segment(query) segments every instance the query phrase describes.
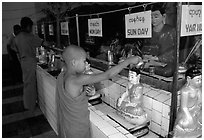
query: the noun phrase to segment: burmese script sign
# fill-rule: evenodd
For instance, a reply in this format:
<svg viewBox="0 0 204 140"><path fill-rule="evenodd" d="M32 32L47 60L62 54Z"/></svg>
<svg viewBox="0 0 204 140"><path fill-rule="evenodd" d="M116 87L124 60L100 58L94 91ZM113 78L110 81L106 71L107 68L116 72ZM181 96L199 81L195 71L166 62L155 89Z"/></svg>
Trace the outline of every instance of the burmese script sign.
<svg viewBox="0 0 204 140"><path fill-rule="evenodd" d="M69 35L68 22L61 22L61 35Z"/></svg>
<svg viewBox="0 0 204 140"><path fill-rule="evenodd" d="M125 26L126 38L150 38L152 35L151 17L151 11L144 11L146 12L142 12L130 14L126 14L125 17Z"/></svg>
<svg viewBox="0 0 204 140"><path fill-rule="evenodd" d="M202 5L182 5L182 9L181 26L181 36L186 36L197 35L202 34Z"/></svg>
<svg viewBox="0 0 204 140"><path fill-rule="evenodd" d="M53 26L51 23L49 26L49 35L54 35Z"/></svg>
<svg viewBox="0 0 204 140"><path fill-rule="evenodd" d="M96 18L94 19L88 19L88 28L89 36L97 36L102 37L102 18Z"/></svg>

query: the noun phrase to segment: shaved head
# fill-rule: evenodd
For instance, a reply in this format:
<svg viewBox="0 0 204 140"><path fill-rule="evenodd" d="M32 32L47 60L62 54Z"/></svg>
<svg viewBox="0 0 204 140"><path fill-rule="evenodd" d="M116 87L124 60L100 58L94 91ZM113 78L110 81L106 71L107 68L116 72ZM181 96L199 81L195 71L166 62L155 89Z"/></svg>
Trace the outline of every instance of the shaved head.
<svg viewBox="0 0 204 140"><path fill-rule="evenodd" d="M64 49L62 56L64 60L67 65L73 60L77 60L81 58L81 57L85 57L86 55L86 53L83 48L80 47L75 45L72 45L68 46L68 47Z"/></svg>

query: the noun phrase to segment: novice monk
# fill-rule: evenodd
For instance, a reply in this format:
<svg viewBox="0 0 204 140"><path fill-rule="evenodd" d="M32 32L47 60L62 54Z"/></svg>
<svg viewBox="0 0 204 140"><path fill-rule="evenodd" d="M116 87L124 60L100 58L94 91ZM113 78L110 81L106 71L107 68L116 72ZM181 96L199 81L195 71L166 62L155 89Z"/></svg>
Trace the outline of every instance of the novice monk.
<svg viewBox="0 0 204 140"><path fill-rule="evenodd" d="M91 137L90 130L89 112L88 107L88 99L83 88L84 84L85 85L96 83L110 78L117 74L124 68L133 63L134 65L142 61L139 57L130 57L125 61L114 67L113 67L105 72L98 74L91 74L93 75L84 74L86 63L86 55L85 51L81 48L77 46L71 45L66 48L63 53L63 58L65 62L66 70L62 71L58 77L57 86L57 92L58 114L58 124L59 124L58 128L60 137L77 137L84 138Z"/></svg>

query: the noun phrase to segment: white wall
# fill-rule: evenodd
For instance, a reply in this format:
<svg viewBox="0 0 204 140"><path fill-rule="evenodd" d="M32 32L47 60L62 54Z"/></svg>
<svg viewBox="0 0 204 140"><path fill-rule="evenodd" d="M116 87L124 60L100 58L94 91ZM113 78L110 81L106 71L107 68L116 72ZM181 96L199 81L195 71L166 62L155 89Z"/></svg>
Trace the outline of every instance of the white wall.
<svg viewBox="0 0 204 140"><path fill-rule="evenodd" d="M10 35L13 31L13 25L18 24L20 24L20 21L22 17L26 16L30 17L33 21L34 23L40 18L44 16L45 15L41 12L38 12L45 6L43 6L45 3L24 2L23 2L3 2L2 5L2 54L7 54L6 43L7 45L8 39Z"/></svg>

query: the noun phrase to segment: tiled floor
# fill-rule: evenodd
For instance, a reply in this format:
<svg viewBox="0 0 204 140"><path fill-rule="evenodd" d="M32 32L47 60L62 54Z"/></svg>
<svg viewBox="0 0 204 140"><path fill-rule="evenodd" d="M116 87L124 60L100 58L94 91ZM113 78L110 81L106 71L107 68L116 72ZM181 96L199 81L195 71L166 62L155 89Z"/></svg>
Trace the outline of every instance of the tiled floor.
<svg viewBox="0 0 204 140"><path fill-rule="evenodd" d="M159 138L159 136L152 132L150 130L149 133L146 135L141 138Z"/></svg>
<svg viewBox="0 0 204 140"><path fill-rule="evenodd" d="M27 138L31 137L42 138L55 138L57 137L55 133L52 129L48 122L41 111L40 110L38 106L36 110L33 114L32 114L24 109L23 104L22 98L23 92L23 87L22 83L14 86L12 80L8 79L4 79L3 81L2 88L2 137L5 138Z"/></svg>

